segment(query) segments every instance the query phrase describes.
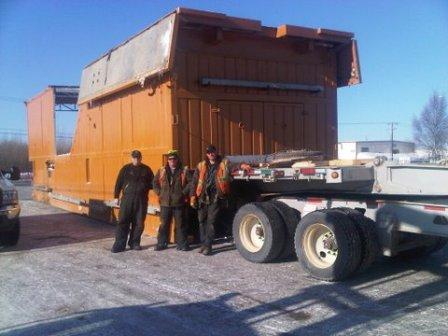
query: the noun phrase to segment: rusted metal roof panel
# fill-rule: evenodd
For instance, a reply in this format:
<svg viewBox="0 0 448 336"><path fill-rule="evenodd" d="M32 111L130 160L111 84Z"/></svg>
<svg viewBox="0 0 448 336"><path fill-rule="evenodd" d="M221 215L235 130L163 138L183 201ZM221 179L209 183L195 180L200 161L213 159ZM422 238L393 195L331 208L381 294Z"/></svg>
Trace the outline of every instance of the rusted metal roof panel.
<svg viewBox="0 0 448 336"><path fill-rule="evenodd" d="M117 47L111 50L96 61L87 66L82 73L78 103L82 103L91 99L100 97L106 94L138 82L143 82L147 77L167 71L170 67L173 36L175 28L175 23L176 13L171 13L156 23Z"/></svg>

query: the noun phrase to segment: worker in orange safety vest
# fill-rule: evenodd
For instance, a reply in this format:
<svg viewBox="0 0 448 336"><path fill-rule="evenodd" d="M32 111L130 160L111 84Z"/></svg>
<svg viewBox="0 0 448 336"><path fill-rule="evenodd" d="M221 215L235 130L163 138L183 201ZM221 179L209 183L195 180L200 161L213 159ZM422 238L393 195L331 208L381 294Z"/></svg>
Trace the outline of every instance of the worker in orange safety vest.
<svg viewBox="0 0 448 336"><path fill-rule="evenodd" d="M206 150L206 158L198 164L193 176L192 183L190 190L190 205L198 210L198 216L200 233L201 245L199 252L205 255L212 255L212 243L215 233L215 225L225 204L230 194L230 173L227 160L218 155L216 147L210 144Z"/></svg>

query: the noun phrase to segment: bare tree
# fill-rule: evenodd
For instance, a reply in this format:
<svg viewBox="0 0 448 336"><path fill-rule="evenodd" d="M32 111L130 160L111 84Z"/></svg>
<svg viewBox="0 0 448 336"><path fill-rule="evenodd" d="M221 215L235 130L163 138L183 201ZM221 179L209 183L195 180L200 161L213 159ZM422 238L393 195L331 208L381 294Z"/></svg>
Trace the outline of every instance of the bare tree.
<svg viewBox="0 0 448 336"><path fill-rule="evenodd" d="M28 147L27 143L19 139L4 139L0 141L0 168L5 170L10 168L14 166L18 167L22 171L31 171L31 164L28 158Z"/></svg>
<svg viewBox="0 0 448 336"><path fill-rule="evenodd" d="M445 97L441 96L436 92L434 92L418 117L414 117L413 122L414 139L417 145L426 149L429 150L432 159L439 159L446 149L448 142L448 123L447 106Z"/></svg>

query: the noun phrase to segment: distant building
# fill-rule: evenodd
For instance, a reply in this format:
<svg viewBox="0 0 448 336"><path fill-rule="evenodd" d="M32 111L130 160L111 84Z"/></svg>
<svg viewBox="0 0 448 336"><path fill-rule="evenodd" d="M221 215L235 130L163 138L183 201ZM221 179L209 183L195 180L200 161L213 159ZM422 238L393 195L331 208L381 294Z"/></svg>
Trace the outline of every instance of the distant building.
<svg viewBox="0 0 448 336"><path fill-rule="evenodd" d="M391 156L391 143L390 139L385 141L363 141L341 142L338 143L338 158L351 160L356 159L366 159L381 155L389 157ZM402 156L402 154L410 154L415 153L415 145L413 142L399 141L393 141L393 151L394 155Z"/></svg>

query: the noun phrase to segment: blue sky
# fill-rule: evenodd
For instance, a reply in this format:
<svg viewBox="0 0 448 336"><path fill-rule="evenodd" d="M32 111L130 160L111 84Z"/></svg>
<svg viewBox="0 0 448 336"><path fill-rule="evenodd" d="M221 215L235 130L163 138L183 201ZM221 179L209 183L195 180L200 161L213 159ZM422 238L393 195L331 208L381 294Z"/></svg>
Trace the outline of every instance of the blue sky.
<svg viewBox="0 0 448 336"><path fill-rule="evenodd" d="M379 124L348 125L347 122L399 122L396 132L397 138L403 140L412 139L411 123L413 115L419 113L434 90L448 97L448 0L406 1L338 1L334 0L300 1L177 1L167 0L139 1L135 0L125 1L111 0L107 1L55 0L38 1L0 0L0 129L26 129L26 118L24 105L20 101L31 97L50 84L69 85L78 85L83 67L109 49L150 24L166 13L179 6L222 12L232 16L260 19L264 25L277 26L284 23L314 27L321 27L354 32L358 42L363 80L361 85L340 89L338 93L339 129L339 141L388 139L389 135L388 126ZM63 128L64 133L71 130Z"/></svg>

